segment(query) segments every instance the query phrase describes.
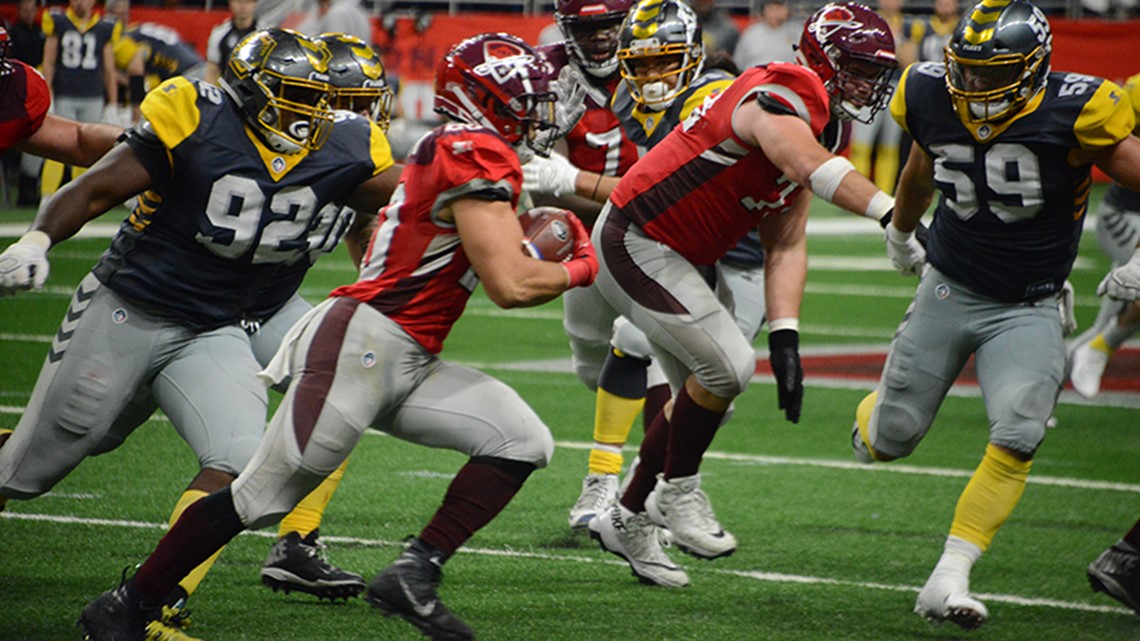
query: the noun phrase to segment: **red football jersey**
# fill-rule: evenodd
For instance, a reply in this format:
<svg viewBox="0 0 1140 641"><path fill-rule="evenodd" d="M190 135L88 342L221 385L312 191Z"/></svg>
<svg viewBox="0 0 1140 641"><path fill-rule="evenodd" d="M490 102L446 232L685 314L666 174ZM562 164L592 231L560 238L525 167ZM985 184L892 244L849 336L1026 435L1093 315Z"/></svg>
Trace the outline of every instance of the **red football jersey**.
<svg viewBox="0 0 1140 641"><path fill-rule="evenodd" d="M787 211L802 187L790 181L759 149L743 141L733 130L731 120L737 106L763 93L807 122L817 138L829 121L829 99L819 77L807 68L792 64L775 63L747 70L726 90L709 98L626 174L610 198L616 207L615 213L635 223L650 237L669 246L694 264L709 265L717 261L766 216Z"/></svg>
<svg viewBox="0 0 1140 641"><path fill-rule="evenodd" d="M610 99L621 80L620 74L615 73L607 79L597 79L583 71L579 71L588 91L585 101L587 109L581 120L565 137L569 161L580 169L610 176L623 176L633 165L640 155L636 145L625 136L619 121L610 108ZM565 43L559 43L540 48L540 52L554 67L553 79L557 77L562 68L570 63Z"/></svg>
<svg viewBox="0 0 1140 641"><path fill-rule="evenodd" d="M50 96L46 83L37 70L18 60L10 59L11 71L7 85L0 97L0 151L6 150L33 135L42 125L50 104Z"/></svg>
<svg viewBox="0 0 1140 641"><path fill-rule="evenodd" d="M461 313L479 280L463 250L455 224L439 220L438 212L450 202L463 196L505 201L516 207L523 176L517 153L496 133L476 126L452 124L438 127L421 138L407 157L400 181L389 205L384 209L357 282L334 290L331 296L351 296L377 309L398 324L431 353L440 353L444 340Z"/></svg>

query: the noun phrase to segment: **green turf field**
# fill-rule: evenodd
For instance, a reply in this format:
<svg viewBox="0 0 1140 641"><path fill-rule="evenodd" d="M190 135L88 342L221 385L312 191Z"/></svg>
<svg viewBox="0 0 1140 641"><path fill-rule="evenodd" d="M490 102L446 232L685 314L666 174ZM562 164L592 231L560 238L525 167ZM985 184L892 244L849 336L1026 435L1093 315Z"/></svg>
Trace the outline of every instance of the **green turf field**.
<svg viewBox="0 0 1140 641"><path fill-rule="evenodd" d="M975 389L948 398L928 438L908 461L866 468L852 462L849 437L854 408L872 383L823 384L809 376L802 422L793 427L776 411L774 386L759 378L738 402L736 416L719 434L701 471L719 518L740 540L736 555L712 563L671 552L693 579L687 590L640 586L624 564L566 528L566 511L579 492L591 435L593 398L569 371L559 303L526 310L499 311L479 293L446 345L443 357L483 367L517 389L548 423L559 445L551 467L536 473L511 506L448 565L441 596L488 641L717 640L786 640L931 641L970 637L987 641L1097 641L1140 638L1140 617L1088 589L1084 567L1140 517L1140 446L1135 395L1119 394L1100 404L1078 404L1065 392L1021 503L973 574L975 594L988 603L991 619L978 633L931 626L911 613L915 596L940 553L956 499L985 447L988 420ZM0 520L0 641L77 640L76 619L84 603L111 586L152 548L173 503L196 470L195 459L163 419L155 418L112 454L86 461L51 493L32 502L11 502ZM392 561L404 539L424 526L463 459L454 453L429 451L373 433L356 450L322 528L332 561L369 577ZM402 621L386 619L359 600L335 606L301 595L273 594L257 578L273 533L259 532L235 539L191 602L195 622L188 632L209 641L417 639L417 631ZM802 317L804 353L885 347L911 298L914 282L891 272L879 235L842 232L809 237L812 265ZM14 427L74 286L106 246L106 239L75 239L51 251L52 273L46 291L0 300L0 427ZM1108 265L1087 233L1074 276L1082 325L1096 314L1095 285ZM312 302L353 276L343 250L316 266L302 292ZM30 212L1 211L0 224L27 221ZM840 219L820 205L812 220Z"/></svg>

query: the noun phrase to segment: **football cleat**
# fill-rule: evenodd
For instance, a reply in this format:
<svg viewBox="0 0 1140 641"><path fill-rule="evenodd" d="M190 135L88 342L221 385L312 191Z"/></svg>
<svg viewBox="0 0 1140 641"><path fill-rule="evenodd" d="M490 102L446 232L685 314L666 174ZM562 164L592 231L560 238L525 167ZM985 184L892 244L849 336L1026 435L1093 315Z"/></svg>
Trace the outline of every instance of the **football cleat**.
<svg viewBox="0 0 1140 641"><path fill-rule="evenodd" d="M1088 566L1088 576L1091 588L1097 592L1102 592L1119 601L1140 614L1140 552L1124 543L1118 543L1105 550L1095 561Z"/></svg>
<svg viewBox="0 0 1140 641"><path fill-rule="evenodd" d="M1097 334L1091 340L1076 347L1071 353L1071 363L1070 380L1074 389L1078 394L1087 399L1095 398L1099 392L1103 376L1109 360L1114 350L1105 343L1103 334Z"/></svg>
<svg viewBox="0 0 1140 641"><path fill-rule="evenodd" d="M366 587L362 576L341 569L327 562L323 555L324 545L318 541L319 530L315 529L303 538L296 532L291 532L278 539L272 548L261 570L262 583L275 591L282 590L287 594L292 591L304 592L322 599L348 599L357 595Z"/></svg>
<svg viewBox="0 0 1140 641"><path fill-rule="evenodd" d="M966 630L974 630L981 626L988 617L988 610L984 604L969 596L968 578L958 574L940 571L936 567L917 597L914 612L932 623L951 622Z"/></svg>
<svg viewBox="0 0 1140 641"><path fill-rule="evenodd" d="M609 474L589 474L583 480L581 493L569 513L569 526L573 529L585 528L592 519L603 512L617 499L618 481L617 475Z"/></svg>
<svg viewBox="0 0 1140 641"><path fill-rule="evenodd" d="M659 541L657 528L646 513L634 514L619 503L614 502L606 512L589 522L588 527L592 538L598 542L601 549L624 559L630 566L633 574L643 583L668 587L685 587L689 585L689 579L685 572L664 553Z"/></svg>
<svg viewBox="0 0 1140 641"><path fill-rule="evenodd" d="M442 570L438 562L405 551L395 562L371 580L365 599L374 607L381 610L386 616L398 616L418 628L424 636L437 641L467 641L475 638L474 630L452 613L440 600L437 590L442 578Z"/></svg>
<svg viewBox="0 0 1140 641"><path fill-rule="evenodd" d="M145 630L145 637L146 641L201 641L201 640L183 633L183 628L170 624L160 619L148 621Z"/></svg>
<svg viewBox="0 0 1140 641"><path fill-rule="evenodd" d="M736 549L736 538L722 528L716 518L706 494L700 490L700 474L690 476L667 480L659 478L656 486L645 501L647 514L654 523L671 531L673 544L681 550L696 557L709 560L731 555Z"/></svg>
<svg viewBox="0 0 1140 641"><path fill-rule="evenodd" d="M130 583L124 579L117 588L105 592L85 607L77 623L85 634L84 638L90 641L147 641L148 637L147 625L151 622L153 613L143 609Z"/></svg>

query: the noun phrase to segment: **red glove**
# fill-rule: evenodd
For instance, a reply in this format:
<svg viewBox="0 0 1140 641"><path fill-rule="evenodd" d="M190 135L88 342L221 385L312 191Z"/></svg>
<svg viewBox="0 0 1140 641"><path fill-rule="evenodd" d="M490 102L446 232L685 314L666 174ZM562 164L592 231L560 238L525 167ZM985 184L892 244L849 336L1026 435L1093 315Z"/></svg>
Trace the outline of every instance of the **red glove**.
<svg viewBox="0 0 1140 641"><path fill-rule="evenodd" d="M571 259L561 265L567 271L568 283L568 288L591 285L596 277L599 267L595 249L590 240L589 233L576 215L571 214L566 217L573 230L575 239L573 255Z"/></svg>

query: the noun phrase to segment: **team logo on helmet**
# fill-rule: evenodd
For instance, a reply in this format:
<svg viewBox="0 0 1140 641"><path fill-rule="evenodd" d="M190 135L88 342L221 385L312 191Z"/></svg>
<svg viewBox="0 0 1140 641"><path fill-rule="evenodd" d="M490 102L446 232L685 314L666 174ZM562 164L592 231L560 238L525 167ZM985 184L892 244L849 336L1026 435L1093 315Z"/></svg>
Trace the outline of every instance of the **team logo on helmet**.
<svg viewBox="0 0 1140 641"><path fill-rule="evenodd" d="M829 39L840 30L861 28L862 24L856 20L853 12L845 6L833 6L824 10L818 18L809 25L809 29L820 39Z"/></svg>

